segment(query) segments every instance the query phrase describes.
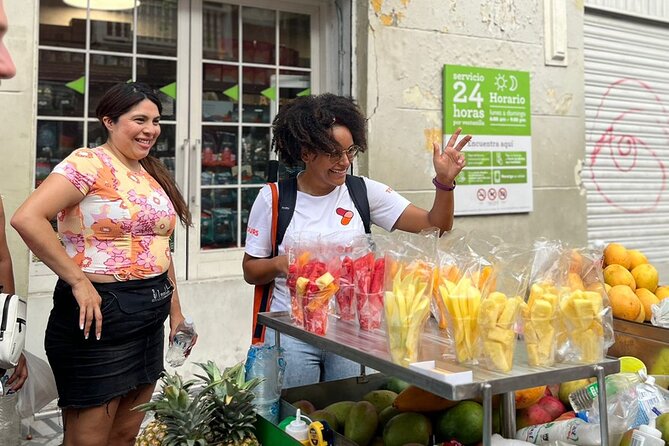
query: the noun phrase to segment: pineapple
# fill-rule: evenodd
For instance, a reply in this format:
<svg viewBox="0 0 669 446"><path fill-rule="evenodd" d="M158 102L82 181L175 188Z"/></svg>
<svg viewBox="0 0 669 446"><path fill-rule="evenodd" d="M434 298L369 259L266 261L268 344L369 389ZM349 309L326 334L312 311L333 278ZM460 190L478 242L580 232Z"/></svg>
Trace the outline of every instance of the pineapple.
<svg viewBox="0 0 669 446"><path fill-rule="evenodd" d="M261 381L260 377L245 381L245 373L244 364L240 363L227 369L222 373L215 363L209 361L205 364L197 364L206 372L204 376L196 375L207 384L203 392L213 408L213 415L210 425L212 433L213 443L223 446L260 446L253 432L256 417L256 411L253 403L254 395L252 391Z"/></svg>
<svg viewBox="0 0 669 446"><path fill-rule="evenodd" d="M212 416L213 407L209 404L198 394L194 396L188 392L195 382L193 381L184 382L178 374L170 375L166 373L162 379L163 385L161 394L153 401L140 405L136 409L155 412L155 419L148 424L136 440L135 446L170 446L193 445L207 446L211 431L209 424Z"/></svg>
<svg viewBox="0 0 669 446"><path fill-rule="evenodd" d="M205 375L195 375L204 384L195 390L196 381L183 382L179 375L164 374L162 379L163 385L161 394L153 401L137 406L139 410L155 412L155 419L147 425L137 439L134 446L261 446L253 433L256 412L253 402L254 395L252 391L261 381L259 377L245 382L244 364L240 363L221 372L214 362L210 361L205 364L197 364L205 371Z"/></svg>

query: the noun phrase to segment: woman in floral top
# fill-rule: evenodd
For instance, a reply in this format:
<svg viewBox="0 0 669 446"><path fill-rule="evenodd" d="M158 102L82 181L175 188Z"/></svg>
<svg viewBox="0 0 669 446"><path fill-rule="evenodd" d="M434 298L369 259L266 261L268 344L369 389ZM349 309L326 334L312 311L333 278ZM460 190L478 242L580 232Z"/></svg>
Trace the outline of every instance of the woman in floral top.
<svg viewBox="0 0 669 446"><path fill-rule="evenodd" d="M106 143L99 147L78 149L61 162L18 210L11 221L31 250L59 276L44 343L55 376L59 394L59 405L63 410L65 445L133 444L144 414L130 409L150 399L163 366L163 322L170 316L170 342L184 318L180 307L169 243L177 217L187 226L192 222L185 202L165 167L149 153L160 134L161 103L155 93L144 84L124 83L112 87L100 101L95 113L109 136ZM51 229L50 221L56 216L61 244Z"/></svg>

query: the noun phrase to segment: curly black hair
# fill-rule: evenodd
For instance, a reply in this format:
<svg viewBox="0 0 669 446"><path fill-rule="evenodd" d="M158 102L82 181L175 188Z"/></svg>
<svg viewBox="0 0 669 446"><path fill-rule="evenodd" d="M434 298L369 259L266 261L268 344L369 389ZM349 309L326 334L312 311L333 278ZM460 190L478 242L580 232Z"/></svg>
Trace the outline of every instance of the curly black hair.
<svg viewBox="0 0 669 446"><path fill-rule="evenodd" d="M282 106L273 121L272 127L273 131L272 148L287 165L294 166L300 162L302 149L329 154L335 154L341 150L331 131L332 126L336 124L344 126L351 132L354 143L361 147L361 152L365 151L367 146L366 133L366 120L359 108L352 98L326 93L325 94L299 97Z"/></svg>

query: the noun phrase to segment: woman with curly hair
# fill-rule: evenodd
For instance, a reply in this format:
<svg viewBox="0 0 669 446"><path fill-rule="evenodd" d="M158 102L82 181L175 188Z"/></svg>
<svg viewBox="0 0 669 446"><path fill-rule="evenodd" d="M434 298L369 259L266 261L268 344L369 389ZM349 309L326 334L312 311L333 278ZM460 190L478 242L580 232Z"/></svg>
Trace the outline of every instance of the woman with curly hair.
<svg viewBox="0 0 669 446"><path fill-rule="evenodd" d="M352 99L331 94L300 97L281 107L273 123L273 148L287 164L293 165L301 161L306 168L297 176L297 196L293 216L286 230L284 240L302 231L318 229L321 234L342 233L353 236L365 233L364 224L354 205L346 184L346 176L355 157L367 148L366 121L359 108ZM370 209L371 222L389 231L397 229L414 233L430 227L437 227L442 231L450 230L453 223L455 178L465 165L464 157L460 152L472 137L468 135L456 143L461 130L457 130L451 137L445 149L435 142L433 157L435 175L433 182L436 188L434 203L429 211L415 206L385 184L363 177ZM278 256L273 256L271 233L272 199L270 187L266 185L258 194L249 216L245 253L242 265L245 279L249 284L260 285L275 281L270 307L270 311L289 311L290 297L286 285L288 262L283 244L278 245ZM289 387L354 376L359 371L359 366L353 362L285 335L281 345L285 350L286 368L284 386ZM343 219L338 209L352 210L353 219ZM270 342L274 337L268 335L266 339Z"/></svg>

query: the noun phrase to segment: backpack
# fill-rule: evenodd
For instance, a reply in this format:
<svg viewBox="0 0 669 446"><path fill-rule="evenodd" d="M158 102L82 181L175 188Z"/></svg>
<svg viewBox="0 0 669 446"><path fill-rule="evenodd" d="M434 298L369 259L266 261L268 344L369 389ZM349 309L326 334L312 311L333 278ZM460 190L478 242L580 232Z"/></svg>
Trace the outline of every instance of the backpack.
<svg viewBox="0 0 669 446"><path fill-rule="evenodd" d="M16 295L10 294L0 293L0 368L5 369L9 369L13 368L17 365L25 344L26 328L26 324L27 302Z"/></svg>
<svg viewBox="0 0 669 446"><path fill-rule="evenodd" d="M297 194L297 177L292 177L278 182L278 189L276 183L267 183L270 187L272 196L272 221L271 228L272 250L270 258L278 256L278 247L282 242L286 231L294 212ZM351 198L363 222L365 233L371 233L371 216L366 185L362 177L347 175L345 183ZM265 327L257 322L258 313L269 311L274 284L273 280L269 284L255 286L254 295L253 320L252 343L264 343Z"/></svg>

